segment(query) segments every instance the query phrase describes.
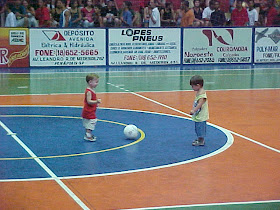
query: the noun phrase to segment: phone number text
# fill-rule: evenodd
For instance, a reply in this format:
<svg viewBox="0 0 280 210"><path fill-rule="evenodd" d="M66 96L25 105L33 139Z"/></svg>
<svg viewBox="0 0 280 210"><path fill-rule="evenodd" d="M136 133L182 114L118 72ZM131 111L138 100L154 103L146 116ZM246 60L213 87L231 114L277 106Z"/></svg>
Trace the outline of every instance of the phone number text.
<svg viewBox="0 0 280 210"><path fill-rule="evenodd" d="M50 50L35 50L35 56L85 56L89 55L91 56L98 55L99 53L97 49L93 50L74 50L60 49L54 50L48 49Z"/></svg>

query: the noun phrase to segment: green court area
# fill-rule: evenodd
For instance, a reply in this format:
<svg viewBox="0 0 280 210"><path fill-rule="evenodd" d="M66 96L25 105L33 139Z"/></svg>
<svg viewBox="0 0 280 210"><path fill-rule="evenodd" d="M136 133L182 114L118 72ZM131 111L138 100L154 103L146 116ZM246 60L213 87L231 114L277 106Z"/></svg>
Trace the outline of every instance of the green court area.
<svg viewBox="0 0 280 210"><path fill-rule="evenodd" d="M275 88L280 88L280 68L269 68L233 69L206 68L200 65L200 69L192 70L182 70L178 67L168 70L158 67L158 69L140 68L127 68L120 70L112 69L114 70L78 67L74 69L68 69L50 68L51 69L44 68L35 70L31 69L25 73L10 72L0 73L0 95L27 94L51 94L74 93L84 93L85 84L85 76L90 72L95 72L99 74L100 78L99 86L96 88L97 92L121 92L120 89L108 84L109 83L122 87L128 90L137 92L146 91L172 91L191 90L189 83L189 79L194 75L201 75L205 81L205 89L210 90L239 89L252 89Z"/></svg>

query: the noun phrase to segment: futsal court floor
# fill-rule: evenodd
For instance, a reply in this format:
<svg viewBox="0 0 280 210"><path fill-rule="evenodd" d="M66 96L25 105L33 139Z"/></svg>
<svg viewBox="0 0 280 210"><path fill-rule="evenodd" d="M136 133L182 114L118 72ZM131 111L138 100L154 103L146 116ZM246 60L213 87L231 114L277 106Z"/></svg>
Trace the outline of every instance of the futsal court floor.
<svg viewBox="0 0 280 210"><path fill-rule="evenodd" d="M0 210L24 209L94 209L98 210L119 209L280 209L280 123L279 119L280 101L280 65L240 65L133 67L86 67L11 69L0 69ZM195 94L189 84L189 79L194 75L201 75L204 79L209 102L210 119L207 125L206 145L202 147L194 147L190 145L195 138L194 125L189 116ZM99 74L100 82L96 89L97 95L102 101L97 111L98 122L94 133L98 138L96 142L87 142L83 140L84 131L80 117L86 84L85 75L93 72ZM140 131L137 140L126 140L122 130L128 124L135 124Z"/></svg>

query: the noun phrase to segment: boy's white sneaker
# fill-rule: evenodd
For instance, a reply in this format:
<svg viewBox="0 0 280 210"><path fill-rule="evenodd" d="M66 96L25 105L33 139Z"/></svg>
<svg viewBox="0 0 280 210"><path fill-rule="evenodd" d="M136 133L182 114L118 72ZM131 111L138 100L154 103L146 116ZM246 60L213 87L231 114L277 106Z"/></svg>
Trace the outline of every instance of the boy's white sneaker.
<svg viewBox="0 0 280 210"><path fill-rule="evenodd" d="M84 140L88 141L92 141L93 142L97 140L97 138L95 136L87 137L85 134L84 139Z"/></svg>

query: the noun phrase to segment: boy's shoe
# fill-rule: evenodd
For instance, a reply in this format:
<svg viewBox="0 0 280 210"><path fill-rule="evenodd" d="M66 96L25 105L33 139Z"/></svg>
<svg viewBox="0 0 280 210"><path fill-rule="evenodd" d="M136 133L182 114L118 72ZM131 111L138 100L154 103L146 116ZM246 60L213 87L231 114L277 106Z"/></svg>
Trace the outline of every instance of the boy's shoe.
<svg viewBox="0 0 280 210"><path fill-rule="evenodd" d="M84 139L84 140L88 141L92 141L93 142L97 140L97 138L95 136L87 137L85 134Z"/></svg>
<svg viewBox="0 0 280 210"><path fill-rule="evenodd" d="M193 141L192 146L204 146L205 144L205 140L199 140L197 139Z"/></svg>

